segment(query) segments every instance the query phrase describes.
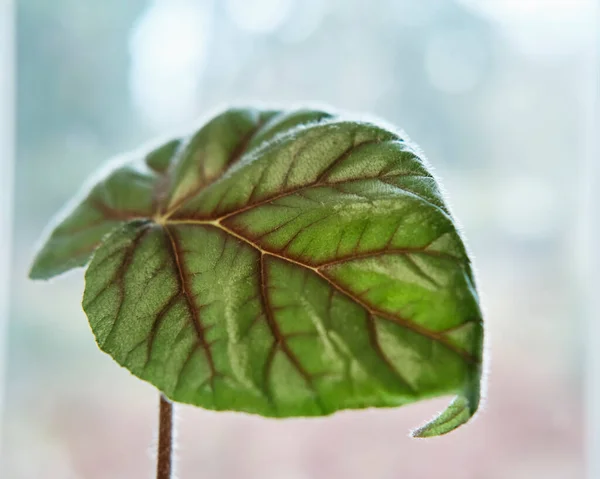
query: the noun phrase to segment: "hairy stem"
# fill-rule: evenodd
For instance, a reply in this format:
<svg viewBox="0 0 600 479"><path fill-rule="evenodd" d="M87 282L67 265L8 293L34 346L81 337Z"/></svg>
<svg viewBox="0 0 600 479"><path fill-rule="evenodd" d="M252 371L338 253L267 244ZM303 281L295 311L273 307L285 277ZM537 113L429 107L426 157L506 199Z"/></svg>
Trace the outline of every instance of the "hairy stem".
<svg viewBox="0 0 600 479"><path fill-rule="evenodd" d="M160 396L159 419L159 437L158 441L157 470L156 479L171 479L172 475L173 436L173 405L162 393Z"/></svg>

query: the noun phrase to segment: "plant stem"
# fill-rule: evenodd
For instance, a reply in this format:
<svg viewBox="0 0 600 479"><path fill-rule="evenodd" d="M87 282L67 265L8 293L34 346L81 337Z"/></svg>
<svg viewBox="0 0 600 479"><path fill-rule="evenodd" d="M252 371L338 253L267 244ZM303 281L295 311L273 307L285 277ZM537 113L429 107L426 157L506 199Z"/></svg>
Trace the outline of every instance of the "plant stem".
<svg viewBox="0 0 600 479"><path fill-rule="evenodd" d="M159 434L157 460L157 468L156 479L171 479L172 475L173 436L173 405L164 395L160 394L159 419Z"/></svg>

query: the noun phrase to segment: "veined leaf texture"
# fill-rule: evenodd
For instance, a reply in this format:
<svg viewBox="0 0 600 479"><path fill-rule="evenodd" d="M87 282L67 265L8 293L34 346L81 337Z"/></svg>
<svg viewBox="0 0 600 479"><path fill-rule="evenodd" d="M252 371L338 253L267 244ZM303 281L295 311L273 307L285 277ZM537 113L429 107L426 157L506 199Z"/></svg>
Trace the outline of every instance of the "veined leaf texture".
<svg viewBox="0 0 600 479"><path fill-rule="evenodd" d="M447 411L413 433L419 437L443 434L466 422L476 412L480 399L483 333L482 316L470 261L463 242L435 180L417 151L397 134L372 123L352 121L320 110L266 111L248 108L227 110L187 137L177 138L152 151L133 154L105 174L63 214L37 256L30 276L43 280L88 263L83 306L100 348L138 377L151 383L172 400L215 410L241 411L274 417L320 416L344 409L399 406L439 395L457 395Z"/></svg>

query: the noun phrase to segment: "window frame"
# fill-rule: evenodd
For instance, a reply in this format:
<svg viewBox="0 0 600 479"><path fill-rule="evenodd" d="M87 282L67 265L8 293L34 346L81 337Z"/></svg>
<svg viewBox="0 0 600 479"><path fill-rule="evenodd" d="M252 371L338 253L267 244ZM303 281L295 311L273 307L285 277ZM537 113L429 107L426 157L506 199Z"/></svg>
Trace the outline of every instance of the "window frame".
<svg viewBox="0 0 600 479"><path fill-rule="evenodd" d="M2 431L3 406L6 365L6 352L8 324L10 291L10 269L12 261L11 247L12 239L15 136L15 4L14 0L0 0L0 70L2 74L0 78L0 432ZM2 435L0 433L0 462L2 461Z"/></svg>
<svg viewBox="0 0 600 479"><path fill-rule="evenodd" d="M600 203L600 25L600 0L596 4L593 41L590 45L587 54L589 68L585 73L584 101L588 106L586 114L586 132L585 157L580 173L581 198L576 245L579 250L581 289L580 299L584 322L583 329L585 347L584 362L585 373L583 381L585 407L584 414L585 433L584 443L586 470L586 478L593 479L600 477L600 408L600 301L598 273L600 269L600 249L596 243L600 235L600 215L597 210Z"/></svg>

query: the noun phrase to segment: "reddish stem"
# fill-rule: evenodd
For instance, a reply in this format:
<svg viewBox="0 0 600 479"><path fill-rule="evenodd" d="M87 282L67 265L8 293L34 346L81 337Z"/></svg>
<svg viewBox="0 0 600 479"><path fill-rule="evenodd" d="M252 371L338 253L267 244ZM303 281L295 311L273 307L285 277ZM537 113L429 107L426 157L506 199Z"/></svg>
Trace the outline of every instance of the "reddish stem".
<svg viewBox="0 0 600 479"><path fill-rule="evenodd" d="M171 479L172 475L173 436L173 404L162 394L160 395L159 418L159 437L158 441L157 470L156 479Z"/></svg>

